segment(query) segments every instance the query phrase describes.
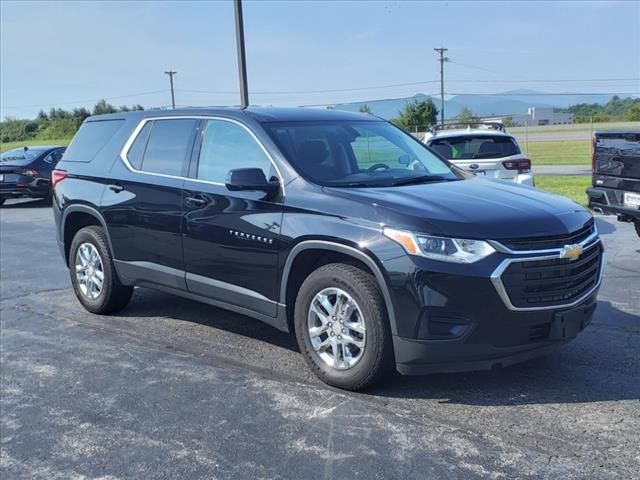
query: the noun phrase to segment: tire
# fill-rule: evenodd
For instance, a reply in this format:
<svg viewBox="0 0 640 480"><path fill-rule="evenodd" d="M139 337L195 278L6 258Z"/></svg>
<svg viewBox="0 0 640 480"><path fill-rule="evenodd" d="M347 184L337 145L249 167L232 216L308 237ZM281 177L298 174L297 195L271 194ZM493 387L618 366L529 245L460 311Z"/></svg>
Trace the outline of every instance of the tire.
<svg viewBox="0 0 640 480"><path fill-rule="evenodd" d="M51 190L50 190L48 194L44 197L42 199L43 203L48 206L52 205L53 201L53 194Z"/></svg>
<svg viewBox="0 0 640 480"><path fill-rule="evenodd" d="M636 232L639 237L640 237L640 219L635 219L634 222Z"/></svg>
<svg viewBox="0 0 640 480"><path fill-rule="evenodd" d="M305 360L316 376L327 384L349 390L357 391L371 387L393 372L393 350L386 308L375 278L368 273L352 265L336 263L323 266L310 274L303 283L298 293L295 304L294 319L297 342ZM344 305L337 298L350 302L359 312L341 316L339 310L335 316L325 314L330 310L324 307L320 308L321 316L311 311L312 301L317 312L319 304L316 302L321 298L327 298L330 304L335 298L335 305ZM330 350L323 345L341 337L354 339L364 346L360 348L353 344L331 346ZM313 323L319 330L326 329L325 333L312 335L310 331ZM348 325L358 326L360 330L364 324L364 333L349 329ZM336 366L334 347L338 352L338 365ZM347 366L348 361L355 361L355 365ZM327 329L329 320L333 325ZM324 293L329 295L317 296ZM321 315L327 322L322 320Z"/></svg>
<svg viewBox="0 0 640 480"><path fill-rule="evenodd" d="M6 199L2 197L0 197L0 207L5 203Z"/></svg>
<svg viewBox="0 0 640 480"><path fill-rule="evenodd" d="M122 285L116 275L112 257L108 246L108 242L103 228L98 226L89 226L79 230L74 237L71 244L69 256L69 268L72 285L78 299L85 309L92 313L101 314L107 314L119 311L128 304L133 292L133 287ZM76 267L76 263L82 263L87 257L91 257L91 270L83 269L79 274ZM97 283L93 281L87 281L86 278L98 278L100 270L102 274L102 285L98 293ZM99 263L95 260L94 253L99 257ZM85 277L84 282L79 279L78 275ZM82 254L78 253L82 247Z"/></svg>

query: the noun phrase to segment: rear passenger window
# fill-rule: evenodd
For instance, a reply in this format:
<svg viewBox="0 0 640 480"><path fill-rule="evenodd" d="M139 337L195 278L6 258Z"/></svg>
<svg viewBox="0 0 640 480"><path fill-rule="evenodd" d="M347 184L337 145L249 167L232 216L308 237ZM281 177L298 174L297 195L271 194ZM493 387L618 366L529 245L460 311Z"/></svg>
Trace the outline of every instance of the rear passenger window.
<svg viewBox="0 0 640 480"><path fill-rule="evenodd" d="M78 162L91 162L94 158L121 127L124 123L124 119L109 120L87 121L82 125L65 153L64 157L65 161Z"/></svg>
<svg viewBox="0 0 640 480"><path fill-rule="evenodd" d="M173 119L171 120L155 120L151 127L142 158L140 169L145 172L179 176L186 176L188 161L188 156L192 147L195 133L195 128L198 120L192 119Z"/></svg>
<svg viewBox="0 0 640 480"><path fill-rule="evenodd" d="M209 120L204 130L198 166L197 179L220 183L225 183L228 172L233 169L248 168L260 168L268 179L272 174L270 168L271 164L267 155L251 134L242 126L228 121L220 120Z"/></svg>
<svg viewBox="0 0 640 480"><path fill-rule="evenodd" d="M127 153L127 158L129 162L134 168L139 170L141 168L143 156L144 154L152 124L152 122L147 122L137 136L135 140Z"/></svg>

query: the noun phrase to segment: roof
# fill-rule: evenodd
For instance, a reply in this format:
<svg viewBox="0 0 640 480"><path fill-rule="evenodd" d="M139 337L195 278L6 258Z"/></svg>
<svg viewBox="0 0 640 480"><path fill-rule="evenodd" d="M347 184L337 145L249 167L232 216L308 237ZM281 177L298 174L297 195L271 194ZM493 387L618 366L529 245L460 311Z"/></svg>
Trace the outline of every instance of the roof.
<svg viewBox="0 0 640 480"><path fill-rule="evenodd" d="M467 135L476 137L479 136L495 137L493 136L509 137L514 138L509 133L497 130L477 129L460 129L458 130L443 130L439 131L434 135L429 132L427 133L431 135L426 137L427 140L438 138L445 138L467 136Z"/></svg>
<svg viewBox="0 0 640 480"><path fill-rule="evenodd" d="M595 130L594 135L604 135L609 134L618 135L639 134L640 134L640 129L636 129L634 130L612 130L596 131Z"/></svg>
<svg viewBox="0 0 640 480"><path fill-rule="evenodd" d="M29 150L51 150L59 148L66 148L60 145L30 145L26 147ZM17 145L19 146L14 147L8 151L19 149L23 149L25 147L23 146Z"/></svg>
<svg viewBox="0 0 640 480"><path fill-rule="evenodd" d="M107 114L90 117L89 121L122 118L144 118L166 116L213 116L217 115L234 118L242 118L247 115L262 123L273 122L320 121L384 121L376 117L368 114L329 109L294 107L285 108L279 107L250 107L243 109L236 107L196 107L167 110L150 110Z"/></svg>

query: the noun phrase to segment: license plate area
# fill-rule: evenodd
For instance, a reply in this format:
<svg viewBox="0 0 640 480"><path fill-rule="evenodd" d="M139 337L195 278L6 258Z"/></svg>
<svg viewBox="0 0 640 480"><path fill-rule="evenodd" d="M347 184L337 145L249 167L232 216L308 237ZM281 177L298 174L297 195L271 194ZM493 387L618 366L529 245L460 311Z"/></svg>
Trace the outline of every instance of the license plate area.
<svg viewBox="0 0 640 480"><path fill-rule="evenodd" d="M596 307L596 303L594 302L589 305L568 310L555 314L550 330L550 339L557 340L569 339L573 338L590 323L591 317Z"/></svg>
<svg viewBox="0 0 640 480"><path fill-rule="evenodd" d="M640 194L635 193L625 192L623 196L623 203L625 207L640 209Z"/></svg>

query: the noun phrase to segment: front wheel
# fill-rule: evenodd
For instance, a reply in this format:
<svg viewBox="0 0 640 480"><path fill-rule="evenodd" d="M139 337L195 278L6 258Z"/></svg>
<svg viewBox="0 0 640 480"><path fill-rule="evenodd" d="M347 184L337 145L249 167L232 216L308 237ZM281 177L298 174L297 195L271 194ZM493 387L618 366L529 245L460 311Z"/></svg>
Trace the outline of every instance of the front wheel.
<svg viewBox="0 0 640 480"><path fill-rule="evenodd" d="M6 199L4 197L0 197L0 206L2 206L5 202Z"/></svg>
<svg viewBox="0 0 640 480"><path fill-rule="evenodd" d="M391 336L384 302L376 281L372 275L352 265L335 263L326 265L311 273L303 283L296 299L294 318L297 341L305 360L314 373L327 384L354 391L362 390L375 384L391 371L393 357Z"/></svg>
<svg viewBox="0 0 640 480"><path fill-rule="evenodd" d="M79 230L74 237L70 248L69 259L69 267L72 285L78 299L85 309L92 313L105 314L115 312L125 307L129 302L133 291L133 287L121 285L116 275L105 232L100 226L89 226Z"/></svg>

